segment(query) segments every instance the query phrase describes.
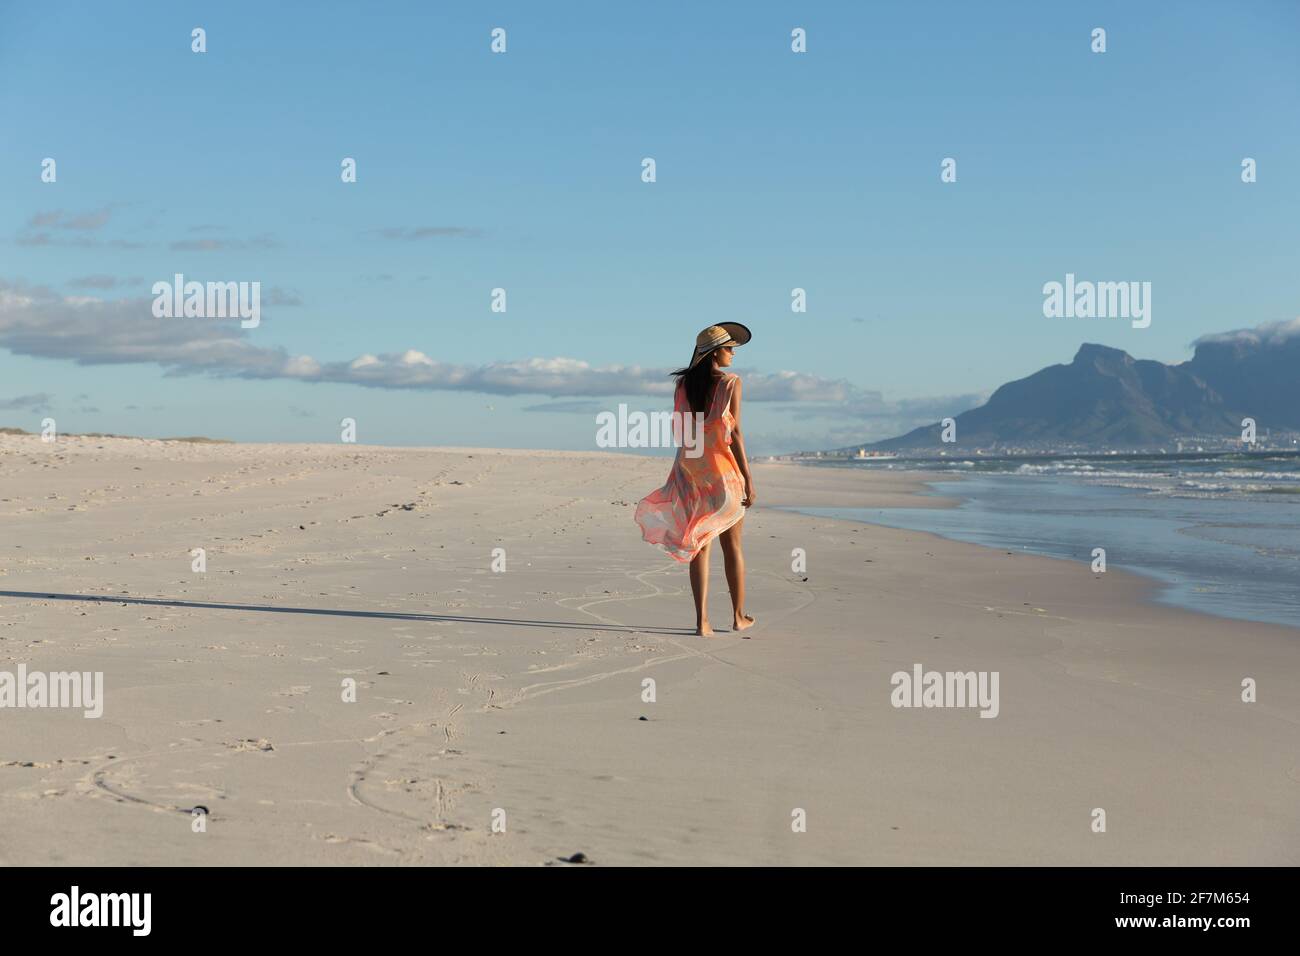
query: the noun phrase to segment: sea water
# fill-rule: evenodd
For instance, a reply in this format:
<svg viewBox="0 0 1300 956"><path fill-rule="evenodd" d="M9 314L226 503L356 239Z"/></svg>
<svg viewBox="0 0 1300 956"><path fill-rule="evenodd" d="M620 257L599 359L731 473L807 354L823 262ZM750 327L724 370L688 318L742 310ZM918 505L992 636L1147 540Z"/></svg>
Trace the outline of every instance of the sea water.
<svg viewBox="0 0 1300 956"><path fill-rule="evenodd" d="M800 512L935 533L948 538L1008 550L1065 558L1092 565L1094 548L1105 548L1107 568L1136 572L1158 581L1158 602L1220 616L1300 627L1300 459L1292 455L1230 455L1060 458L1052 460L996 459L958 459L937 464L933 461L901 461L869 466L874 469L946 471L966 476L962 480L931 480L929 493L959 500L956 508L798 508ZM854 462L831 467L864 467Z"/></svg>

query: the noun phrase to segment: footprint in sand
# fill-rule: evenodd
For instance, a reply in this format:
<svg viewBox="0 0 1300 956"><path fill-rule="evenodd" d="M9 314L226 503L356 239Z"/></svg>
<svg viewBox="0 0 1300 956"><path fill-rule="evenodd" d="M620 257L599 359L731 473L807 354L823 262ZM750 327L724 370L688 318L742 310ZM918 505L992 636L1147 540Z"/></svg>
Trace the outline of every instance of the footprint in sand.
<svg viewBox="0 0 1300 956"><path fill-rule="evenodd" d="M225 746L230 749L237 751L249 751L272 752L274 748L270 741L265 738L260 738L255 740L250 738L231 742L225 742Z"/></svg>

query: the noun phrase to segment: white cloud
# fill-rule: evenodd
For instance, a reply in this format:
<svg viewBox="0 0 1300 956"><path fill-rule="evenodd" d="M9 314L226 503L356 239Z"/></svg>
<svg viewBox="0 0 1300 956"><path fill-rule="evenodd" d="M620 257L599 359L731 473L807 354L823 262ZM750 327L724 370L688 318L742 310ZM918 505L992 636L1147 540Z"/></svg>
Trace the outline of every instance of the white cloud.
<svg viewBox="0 0 1300 956"><path fill-rule="evenodd" d="M48 289L0 283L0 346L16 354L72 361L82 365L157 364L170 375L203 373L219 376L354 384L374 388L466 391L500 395L532 394L568 398L644 395L668 398L673 386L668 369L626 365L597 366L569 357L539 357L469 366L441 361L413 348L393 354L363 354L351 360L327 362L305 355L290 356L283 348L256 345L237 320L154 318L149 298L102 299L90 296L61 296ZM744 373L745 396L749 401L793 403L811 412L813 403L829 406L823 414L842 415L845 407L858 409L858 415L880 404L879 395L860 391L847 382L791 371Z"/></svg>
<svg viewBox="0 0 1300 956"><path fill-rule="evenodd" d="M1300 334L1300 316L1294 319L1262 324L1253 328L1235 330L1202 336L1193 343L1193 348L1205 343L1220 344L1237 343L1256 346L1261 345L1278 345Z"/></svg>

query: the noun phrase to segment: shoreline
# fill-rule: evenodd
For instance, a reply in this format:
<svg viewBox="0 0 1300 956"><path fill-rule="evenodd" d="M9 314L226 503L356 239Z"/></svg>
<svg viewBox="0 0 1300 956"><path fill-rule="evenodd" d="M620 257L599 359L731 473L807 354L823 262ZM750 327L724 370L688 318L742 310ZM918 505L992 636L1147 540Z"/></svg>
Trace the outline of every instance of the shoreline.
<svg viewBox="0 0 1300 956"><path fill-rule="evenodd" d="M1159 599L1162 593L1175 591L1175 584L1153 572L1144 573L1127 566L1115 565L1103 572L1109 575L1125 575L1135 579L1147 589L1144 603L1149 606L1192 614L1229 624L1260 624L1300 631L1300 622L1293 624L1217 613L1209 609ZM909 499L907 491L900 489L897 493L903 495L898 502L880 506L881 510L896 508L925 509L955 509L972 498L938 493L929 487L931 482L962 483L970 479L965 474L899 470L887 473L903 479L914 478L917 486ZM1090 563L1082 559L1036 551L1007 551L1005 547L997 544L948 537L939 532L923 529L902 529L898 526L846 516L814 515L793 505L778 505L793 512L825 520L837 520L928 535L948 543L970 545L988 550L1069 563L1077 567L1090 568Z"/></svg>
<svg viewBox="0 0 1300 956"><path fill-rule="evenodd" d="M686 571L640 540L630 516L636 501L663 482L668 460L604 453L171 444L99 439L61 445L1 436L0 669L104 671L104 716L48 710L0 711L0 864L549 865L580 851L596 864L1071 864L1094 865L1280 864L1300 862L1294 727L1300 723L1300 651L1289 628L1217 620L1141 601L1144 579L912 532L779 510L792 499L871 507L909 498L908 480L756 464L759 504L744 526L753 630L694 637ZM925 670L999 672L1001 703L995 720L968 709L899 709L891 704L891 674ZM711 574L712 618L729 614L720 559ZM184 807L210 806L207 834L193 834ZM1242 677L1258 679L1259 703L1240 701ZM1090 813L1105 807L1110 833L1092 833ZM207 547L207 572L192 573L190 550ZM792 811L806 811L808 832L791 832ZM807 572L792 571L793 549L806 553ZM492 571L494 548L504 549L505 571ZM355 679L355 703L339 692Z"/></svg>

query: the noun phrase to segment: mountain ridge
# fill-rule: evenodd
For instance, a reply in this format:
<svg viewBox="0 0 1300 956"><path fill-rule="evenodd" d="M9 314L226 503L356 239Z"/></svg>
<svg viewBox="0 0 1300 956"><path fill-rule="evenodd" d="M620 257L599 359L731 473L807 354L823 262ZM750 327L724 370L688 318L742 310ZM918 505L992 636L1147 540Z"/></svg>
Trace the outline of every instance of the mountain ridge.
<svg viewBox="0 0 1300 956"><path fill-rule="evenodd" d="M1083 343L1070 363L1052 365L996 388L986 403L955 416L955 442L942 442L942 423L921 426L895 438L859 446L884 451L1011 446L1022 447L1047 444L1095 447L1152 447L1191 437L1241 438L1243 418L1253 418L1261 435L1267 430L1300 431L1300 320L1200 338L1190 360L1172 365L1149 359L1136 359L1123 350L1094 343Z"/></svg>

